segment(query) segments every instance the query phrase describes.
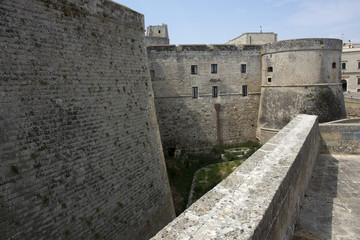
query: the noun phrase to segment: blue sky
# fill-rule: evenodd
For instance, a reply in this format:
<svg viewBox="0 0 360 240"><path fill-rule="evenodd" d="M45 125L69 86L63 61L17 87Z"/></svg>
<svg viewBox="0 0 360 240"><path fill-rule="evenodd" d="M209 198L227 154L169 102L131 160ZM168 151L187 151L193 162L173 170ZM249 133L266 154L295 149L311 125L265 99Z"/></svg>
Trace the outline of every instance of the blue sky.
<svg viewBox="0 0 360 240"><path fill-rule="evenodd" d="M173 0L113 0L145 15L145 27L149 25L160 25L164 23L168 25L170 44L222 44L246 32L259 32L262 25L263 32L277 32L279 40L317 37L342 39L346 43L349 39L354 43L360 43L360 0L245 0Z"/></svg>

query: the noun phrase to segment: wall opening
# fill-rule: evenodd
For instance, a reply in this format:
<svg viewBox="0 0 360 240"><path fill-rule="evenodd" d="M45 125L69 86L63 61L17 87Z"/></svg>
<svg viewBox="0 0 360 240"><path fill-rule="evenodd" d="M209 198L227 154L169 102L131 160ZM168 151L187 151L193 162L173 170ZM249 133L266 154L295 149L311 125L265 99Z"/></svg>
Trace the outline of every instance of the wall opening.
<svg viewBox="0 0 360 240"><path fill-rule="evenodd" d="M267 69L268 72L273 72L273 67L268 67L268 71Z"/></svg>
<svg viewBox="0 0 360 240"><path fill-rule="evenodd" d="M272 82L272 78L268 77L270 78L267 79L268 83Z"/></svg>
<svg viewBox="0 0 360 240"><path fill-rule="evenodd" d="M213 86L212 89L212 97L217 97L218 95L218 86Z"/></svg>
<svg viewBox="0 0 360 240"><path fill-rule="evenodd" d="M154 81L155 79L155 71L154 70L150 70L150 72L151 80Z"/></svg>
<svg viewBox="0 0 360 240"><path fill-rule="evenodd" d="M332 68L335 69L336 67L336 62L333 62L332 64Z"/></svg>
<svg viewBox="0 0 360 240"><path fill-rule="evenodd" d="M346 63L344 61L342 64L342 70L345 70L346 68Z"/></svg>
<svg viewBox="0 0 360 240"><path fill-rule="evenodd" d="M241 73L246 73L246 64L241 64Z"/></svg>
<svg viewBox="0 0 360 240"><path fill-rule="evenodd" d="M341 79L342 88L343 92L346 92L347 90L347 81L343 79L342 81Z"/></svg>
<svg viewBox="0 0 360 240"><path fill-rule="evenodd" d="M211 64L211 73L213 74L217 73L217 64Z"/></svg>
<svg viewBox="0 0 360 240"><path fill-rule="evenodd" d="M195 74L193 75L197 74L198 70L197 65L191 65L191 74Z"/></svg>
<svg viewBox="0 0 360 240"><path fill-rule="evenodd" d="M192 87L192 98L198 98L198 87Z"/></svg>
<svg viewBox="0 0 360 240"><path fill-rule="evenodd" d="M247 85L243 85L242 88L242 96L247 96L248 95L247 90Z"/></svg>

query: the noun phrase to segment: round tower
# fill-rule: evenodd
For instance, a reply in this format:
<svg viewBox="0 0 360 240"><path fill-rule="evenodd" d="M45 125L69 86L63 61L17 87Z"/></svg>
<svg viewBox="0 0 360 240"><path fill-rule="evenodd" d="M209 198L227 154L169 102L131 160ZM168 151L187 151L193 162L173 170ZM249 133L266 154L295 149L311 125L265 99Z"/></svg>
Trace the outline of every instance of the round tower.
<svg viewBox="0 0 360 240"><path fill-rule="evenodd" d="M301 113L306 114L319 115L319 122L324 122L344 118L346 116L343 95L341 88L341 74L340 70L342 46L342 41L337 39L296 39L275 42L263 45L262 56L262 75L261 94L258 123L257 136L261 142L265 142L273 136L279 130L285 126L292 118Z"/></svg>

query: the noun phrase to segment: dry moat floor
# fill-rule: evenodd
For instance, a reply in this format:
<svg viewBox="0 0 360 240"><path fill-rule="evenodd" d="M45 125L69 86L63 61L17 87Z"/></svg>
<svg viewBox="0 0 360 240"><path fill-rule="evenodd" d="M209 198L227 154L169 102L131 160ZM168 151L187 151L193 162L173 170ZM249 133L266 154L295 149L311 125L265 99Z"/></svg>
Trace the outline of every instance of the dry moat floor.
<svg viewBox="0 0 360 240"><path fill-rule="evenodd" d="M317 239L332 239L341 240L360 239L360 155L320 155L316 166L300 212L300 218L298 221L294 239L298 240Z"/></svg>

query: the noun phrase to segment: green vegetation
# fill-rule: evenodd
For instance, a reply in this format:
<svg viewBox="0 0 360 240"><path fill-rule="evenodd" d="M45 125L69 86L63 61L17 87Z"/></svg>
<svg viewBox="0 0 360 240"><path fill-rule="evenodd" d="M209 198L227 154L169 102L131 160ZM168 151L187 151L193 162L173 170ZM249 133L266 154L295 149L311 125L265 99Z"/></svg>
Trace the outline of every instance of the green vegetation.
<svg viewBox="0 0 360 240"><path fill-rule="evenodd" d="M16 174L19 174L19 170L17 166L13 165L11 167L12 172Z"/></svg>
<svg viewBox="0 0 360 240"><path fill-rule="evenodd" d="M194 202L197 200L207 192L210 190L227 177L231 173L240 165L247 159L244 158L242 159L236 160L228 162L225 162L208 166L207 168L200 170L195 181L195 183L193 191L192 201L190 202Z"/></svg>
<svg viewBox="0 0 360 240"><path fill-rule="evenodd" d="M185 210L194 174L197 170L213 164L222 163L217 167L211 167L213 170L206 173L201 172L199 175L212 180L203 185L196 187L200 191L196 193L196 198L200 197L228 175L248 157L261 146L257 143L249 141L244 143L239 144L216 146L208 153L186 153L183 151L179 157L173 157L165 156L167 169L176 215L178 215ZM225 162L221 159L221 155L227 148L244 147L250 148L241 160L237 160L233 162ZM226 153L225 156L227 160L237 158L237 155L233 153Z"/></svg>
<svg viewBox="0 0 360 240"><path fill-rule="evenodd" d="M318 90L314 90L313 93L306 95L310 104L307 104L307 107L301 110L301 113L306 114L315 115L319 115L319 123L327 122L339 119L341 119L342 115L342 111L341 104L339 100L332 91L329 87Z"/></svg>

